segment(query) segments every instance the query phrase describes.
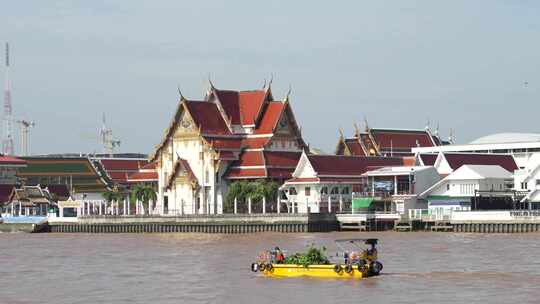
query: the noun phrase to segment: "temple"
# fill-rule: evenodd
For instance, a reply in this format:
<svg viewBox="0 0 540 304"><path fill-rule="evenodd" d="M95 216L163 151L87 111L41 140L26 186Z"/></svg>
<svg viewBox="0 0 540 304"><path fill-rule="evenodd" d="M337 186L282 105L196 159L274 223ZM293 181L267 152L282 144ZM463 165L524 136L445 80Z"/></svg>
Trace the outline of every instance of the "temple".
<svg viewBox="0 0 540 304"><path fill-rule="evenodd" d="M271 179L280 183L290 178L303 151L307 147L303 140L289 101L289 94L282 100L274 100L270 84L259 90L245 91L218 90L210 82L210 87L202 101L191 100L181 97L171 122L162 140L151 157L151 161L156 163L156 170L158 174L158 200L156 213L165 214L222 214L224 196L231 181L238 180Z"/></svg>
<svg viewBox="0 0 540 304"><path fill-rule="evenodd" d="M345 137L341 131L340 136L335 153L337 155L364 156L384 156L397 157L410 156L414 155L411 148L422 147L432 147L447 144L447 142L441 140L438 135L432 133L429 128L422 130L390 129L383 129L369 128L366 121L365 131L361 132L357 126L355 126L355 134L351 137Z"/></svg>

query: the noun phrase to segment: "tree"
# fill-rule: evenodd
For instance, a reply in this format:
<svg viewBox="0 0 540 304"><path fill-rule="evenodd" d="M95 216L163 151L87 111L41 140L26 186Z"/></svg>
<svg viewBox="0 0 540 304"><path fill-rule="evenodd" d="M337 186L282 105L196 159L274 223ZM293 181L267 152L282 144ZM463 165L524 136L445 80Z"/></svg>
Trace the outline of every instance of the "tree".
<svg viewBox="0 0 540 304"><path fill-rule="evenodd" d="M138 184L133 187L133 188L130 195L131 201L141 201L144 207L146 214L151 208L149 203L152 202L152 208L157 199L157 195L155 190L151 185L143 184Z"/></svg>
<svg viewBox="0 0 540 304"><path fill-rule="evenodd" d="M113 202L122 200L124 197L125 196L116 189L112 189L114 190L108 190L102 194L102 195L106 201L110 203Z"/></svg>
<svg viewBox="0 0 540 304"><path fill-rule="evenodd" d="M116 187L111 190L108 190L102 194L102 195L107 202L110 203L111 203L111 209L114 202L118 203L124 199L124 194L118 191L118 190Z"/></svg>
<svg viewBox="0 0 540 304"><path fill-rule="evenodd" d="M238 208L242 210L247 209L247 201L250 197L253 203L261 203L264 197L268 201L273 201L276 197L279 186L276 182L262 179L252 181L236 181L230 184L225 199L224 212L232 212L234 207L234 199L236 198L238 203L241 203Z"/></svg>

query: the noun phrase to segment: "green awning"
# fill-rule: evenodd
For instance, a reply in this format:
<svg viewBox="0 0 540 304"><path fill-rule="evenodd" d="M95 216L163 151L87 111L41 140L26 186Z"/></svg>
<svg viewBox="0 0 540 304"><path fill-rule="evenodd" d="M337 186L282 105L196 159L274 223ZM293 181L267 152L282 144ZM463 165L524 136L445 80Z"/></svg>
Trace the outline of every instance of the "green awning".
<svg viewBox="0 0 540 304"><path fill-rule="evenodd" d="M352 209L356 209L369 208L370 206L374 200L373 198L353 198L352 201Z"/></svg>

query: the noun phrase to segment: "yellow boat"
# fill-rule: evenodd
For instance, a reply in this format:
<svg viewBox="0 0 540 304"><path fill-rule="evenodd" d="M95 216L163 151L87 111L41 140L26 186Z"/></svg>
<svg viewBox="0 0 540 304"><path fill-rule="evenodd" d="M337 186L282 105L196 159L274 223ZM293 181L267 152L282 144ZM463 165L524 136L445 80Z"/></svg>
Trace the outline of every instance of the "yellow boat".
<svg viewBox="0 0 540 304"><path fill-rule="evenodd" d="M277 246L275 251L265 251L259 259L257 263L252 263L251 268L252 272L259 272L269 277L299 277L338 278L359 279L379 275L382 270L383 266L377 259L377 250L374 248L377 243L377 239L347 239L343 240L336 240L336 243L342 251L341 255L344 259L344 263L337 261L337 264L330 264L327 258L325 264L300 265L294 264L283 264L278 262L285 260L283 254ZM358 243L371 245L370 249L355 252L343 249L343 244L351 244L358 248ZM280 260L276 257L281 254Z"/></svg>
<svg viewBox="0 0 540 304"><path fill-rule="evenodd" d="M309 265L305 267L301 265L285 264L269 264L271 267L266 266L262 273L267 276L274 277L303 277L301 276L324 278L354 278L358 279L369 276L366 270L362 272L357 265L332 265ZM346 271L347 266L350 266L349 272Z"/></svg>

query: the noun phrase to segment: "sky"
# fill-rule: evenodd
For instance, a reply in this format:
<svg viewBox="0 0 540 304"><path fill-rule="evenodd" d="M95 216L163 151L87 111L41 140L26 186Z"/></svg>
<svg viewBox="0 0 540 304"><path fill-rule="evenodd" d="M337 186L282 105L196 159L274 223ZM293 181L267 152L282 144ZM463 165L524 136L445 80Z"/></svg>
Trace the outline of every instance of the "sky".
<svg viewBox="0 0 540 304"><path fill-rule="evenodd" d="M30 135L31 154L71 152L78 153L102 152L98 137L103 112L115 137L121 141L119 152L151 153L169 124L178 101L177 86L188 99L202 99L210 77L217 88L243 90L258 89L273 75L273 97L282 98L292 86L290 102L306 142L329 153L334 151L341 127L348 136L354 132L353 123L362 124L366 116L371 127L423 129L429 121L434 130L438 124L442 138L447 138L453 128L457 143L466 143L481 136L502 132L520 132L539 133L540 85L540 1L434 1L258 1L254 0L220 1L118 1L31 1L2 1L0 12L0 41L10 43L12 95L14 118L33 120L36 124ZM15 126L16 153L20 153L20 128ZM5 78L5 67L0 66L0 80Z"/></svg>

